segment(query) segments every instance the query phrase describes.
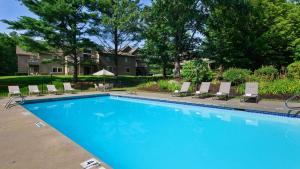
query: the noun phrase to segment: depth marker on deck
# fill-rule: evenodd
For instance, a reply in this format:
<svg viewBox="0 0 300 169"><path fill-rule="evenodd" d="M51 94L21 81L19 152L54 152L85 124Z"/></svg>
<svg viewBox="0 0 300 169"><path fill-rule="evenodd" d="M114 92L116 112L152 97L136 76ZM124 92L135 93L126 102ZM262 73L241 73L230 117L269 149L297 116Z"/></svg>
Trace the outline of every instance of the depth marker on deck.
<svg viewBox="0 0 300 169"><path fill-rule="evenodd" d="M24 115L27 116L32 114L28 112L21 112L23 116Z"/></svg>
<svg viewBox="0 0 300 169"><path fill-rule="evenodd" d="M35 125L40 128L46 126L43 122L36 122Z"/></svg>
<svg viewBox="0 0 300 169"><path fill-rule="evenodd" d="M98 169L106 169L102 166L100 165L103 164L94 158L92 158L88 160L83 162L80 164L82 168L87 169L96 169L97 167L101 167Z"/></svg>

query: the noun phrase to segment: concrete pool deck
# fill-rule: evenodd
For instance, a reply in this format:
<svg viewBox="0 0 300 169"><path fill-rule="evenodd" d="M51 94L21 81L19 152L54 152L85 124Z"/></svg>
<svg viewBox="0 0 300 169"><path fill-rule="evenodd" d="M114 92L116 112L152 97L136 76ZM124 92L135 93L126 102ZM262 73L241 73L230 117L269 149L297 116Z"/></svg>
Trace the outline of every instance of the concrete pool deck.
<svg viewBox="0 0 300 169"><path fill-rule="evenodd" d="M36 169L81 169L80 163L94 157L94 156L71 140L60 133L60 132L48 125L39 128L34 124L37 122L43 121L32 114L22 107L18 105L6 110L3 109L9 98L0 99L0 169L21 169L25 168ZM228 101L212 100L211 98L205 99L198 99L190 97L171 97L170 94L160 93L137 92L137 95L129 95L125 92L111 92L112 95L121 95L126 96L168 100L173 101L195 103L230 107L246 109L252 109L266 111L280 112L285 113L286 111L283 107L283 101L271 101L263 100L258 103L240 103L238 99L232 99ZM58 95L50 95L35 97L27 97L27 100L32 100L39 99L80 96L99 94L101 92L86 92L85 93ZM300 103L292 103L293 105L300 106ZM111 168L107 165L103 165L108 169Z"/></svg>
<svg viewBox="0 0 300 169"><path fill-rule="evenodd" d="M29 112L21 106L15 106L7 110L3 110L8 99L0 99L0 169L83 169L79 164L93 157L94 156L71 140ZM66 95L61 95L57 96L53 95L37 97L30 97L27 99L35 99L59 97L68 96ZM35 125L36 122L42 122L47 125L39 128ZM102 165L107 169L111 169L107 164ZM83 95L86 93L75 94L78 95Z"/></svg>
<svg viewBox="0 0 300 169"><path fill-rule="evenodd" d="M262 100L258 103L248 102L240 102L240 100L236 98L230 99L228 101L222 100L214 100L212 97L203 99L197 98L193 98L192 96L182 97L172 97L170 94L166 93L159 93L141 92L137 92L137 94L128 94L125 92L111 92L112 95L120 95L124 96L137 97L153 99L168 100L170 101L181 102L200 104L217 106L233 108L240 109L247 109L252 110L265 111L283 113L287 113L287 111L284 107L284 101L274 100ZM298 103L293 102L288 104L292 106L296 106L300 107L300 103Z"/></svg>

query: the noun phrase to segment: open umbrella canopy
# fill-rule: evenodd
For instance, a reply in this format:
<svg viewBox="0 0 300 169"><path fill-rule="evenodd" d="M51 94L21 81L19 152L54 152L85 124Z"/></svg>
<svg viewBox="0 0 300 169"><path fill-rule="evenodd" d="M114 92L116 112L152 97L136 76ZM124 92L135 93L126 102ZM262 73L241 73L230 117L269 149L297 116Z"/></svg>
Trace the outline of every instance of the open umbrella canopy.
<svg viewBox="0 0 300 169"><path fill-rule="evenodd" d="M103 69L99 71L94 73L93 75L98 76L114 76L114 73L108 71L104 69Z"/></svg>

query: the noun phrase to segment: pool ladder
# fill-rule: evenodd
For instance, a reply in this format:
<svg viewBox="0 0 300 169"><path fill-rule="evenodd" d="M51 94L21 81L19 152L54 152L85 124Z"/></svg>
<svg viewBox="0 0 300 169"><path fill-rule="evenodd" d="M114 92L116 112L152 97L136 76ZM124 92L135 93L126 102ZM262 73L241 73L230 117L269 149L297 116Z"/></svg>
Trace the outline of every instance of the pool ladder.
<svg viewBox="0 0 300 169"><path fill-rule="evenodd" d="M10 97L9 101L6 103L5 108L6 109L8 109L18 104L23 104L25 101L25 97L23 96L13 96L15 97ZM20 101L16 100L19 99L20 99Z"/></svg>
<svg viewBox="0 0 300 169"><path fill-rule="evenodd" d="M288 103L292 100L298 97L299 95L300 97L300 93L297 94L287 99L284 104L285 108L288 110L288 114L291 115L292 115L292 114L296 116L300 114L300 107L294 107L289 105Z"/></svg>

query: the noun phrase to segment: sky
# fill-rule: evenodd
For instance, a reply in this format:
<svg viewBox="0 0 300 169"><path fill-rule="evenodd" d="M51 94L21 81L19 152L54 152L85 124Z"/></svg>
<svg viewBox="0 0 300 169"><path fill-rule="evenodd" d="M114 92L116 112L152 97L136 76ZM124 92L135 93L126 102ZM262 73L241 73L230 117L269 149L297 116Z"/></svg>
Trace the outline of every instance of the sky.
<svg viewBox="0 0 300 169"><path fill-rule="evenodd" d="M16 20L21 16L34 16L25 6L21 5L19 1L17 0L0 0L0 20L4 19L11 20ZM0 23L0 32L3 33L8 33L12 31L12 30L7 29L7 25L1 22ZM151 2L151 0L140 0L142 4L149 5Z"/></svg>

